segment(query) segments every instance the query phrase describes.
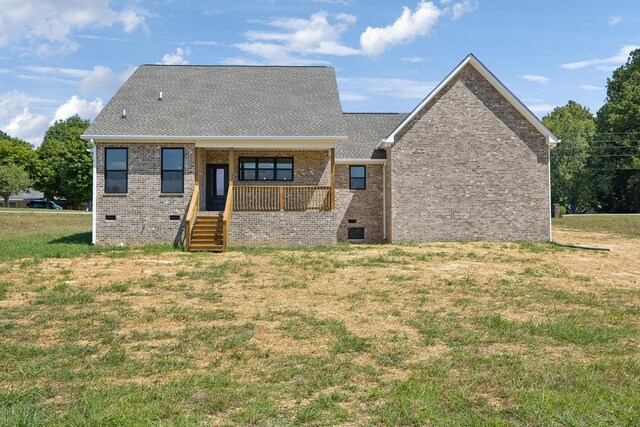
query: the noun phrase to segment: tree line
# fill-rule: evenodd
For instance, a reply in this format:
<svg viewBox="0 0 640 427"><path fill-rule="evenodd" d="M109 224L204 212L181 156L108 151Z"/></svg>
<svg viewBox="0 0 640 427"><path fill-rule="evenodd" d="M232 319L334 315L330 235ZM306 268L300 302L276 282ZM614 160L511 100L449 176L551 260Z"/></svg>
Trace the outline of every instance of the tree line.
<svg viewBox="0 0 640 427"><path fill-rule="evenodd" d="M11 195L33 188L45 194L47 198L65 198L70 205L78 205L91 199L92 193L92 154L86 141L79 138L89 125L89 121L82 119L77 115L64 120L57 120L46 132L41 145L35 149L31 144L0 131L0 197L4 198L6 207Z"/></svg>
<svg viewBox="0 0 640 427"><path fill-rule="evenodd" d="M564 106L556 108L541 120L562 141L551 153L551 197L553 203L559 203L570 212L640 212L640 49L632 52L626 63L614 71L612 77L607 80L607 94L605 103L595 116L585 107L573 101ZM30 144L0 131L0 196L5 198L6 206L10 195L33 188L44 193L47 198L63 197L75 205L91 200L92 182L92 157L87 143L79 138L90 122L75 116L66 120L58 121L48 129L40 146L35 148Z"/></svg>
<svg viewBox="0 0 640 427"><path fill-rule="evenodd" d="M631 53L626 63L614 71L612 76L607 81L607 95L604 104L595 116L585 107L573 101L564 106L556 108L542 119L545 126L561 139L561 143L551 151L551 197L553 203L559 203L572 213L588 211L601 212L627 212L640 213L640 48Z"/></svg>

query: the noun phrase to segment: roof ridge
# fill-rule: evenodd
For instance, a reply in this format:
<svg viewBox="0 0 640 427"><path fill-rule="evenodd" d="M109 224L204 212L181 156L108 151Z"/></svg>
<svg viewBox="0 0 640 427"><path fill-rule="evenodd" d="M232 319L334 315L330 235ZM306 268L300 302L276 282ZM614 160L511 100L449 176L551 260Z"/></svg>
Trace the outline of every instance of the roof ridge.
<svg viewBox="0 0 640 427"><path fill-rule="evenodd" d="M343 112L343 114L355 114L353 115L359 114L363 115L365 114L369 114L374 115L372 114L385 115L390 115L394 114L395 115L410 114L406 112Z"/></svg>
<svg viewBox="0 0 640 427"><path fill-rule="evenodd" d="M213 64L141 64L140 67L144 66L163 67L200 67L233 68L333 68L335 67L324 65L235 65Z"/></svg>

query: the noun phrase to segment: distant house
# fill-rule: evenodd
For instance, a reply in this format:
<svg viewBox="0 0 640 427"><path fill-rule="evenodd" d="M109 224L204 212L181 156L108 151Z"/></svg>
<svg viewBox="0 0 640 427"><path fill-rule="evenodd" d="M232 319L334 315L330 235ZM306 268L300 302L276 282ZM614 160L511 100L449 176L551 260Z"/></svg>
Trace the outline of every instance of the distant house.
<svg viewBox="0 0 640 427"><path fill-rule="evenodd" d="M33 189L28 190L28 191L13 195L9 197L9 202L8 206L4 206L4 199L0 197L0 206L4 207L21 208L26 208L30 200L40 199L44 198L44 194L40 192Z"/></svg>
<svg viewBox="0 0 640 427"><path fill-rule="evenodd" d="M474 239L548 241L550 235L549 149L559 141L474 55L468 55L411 113L342 113L333 67L223 66L140 66L128 79L82 136L95 146L93 240L97 244L183 243L190 250L223 250L229 245L327 246L342 241L374 243Z"/></svg>

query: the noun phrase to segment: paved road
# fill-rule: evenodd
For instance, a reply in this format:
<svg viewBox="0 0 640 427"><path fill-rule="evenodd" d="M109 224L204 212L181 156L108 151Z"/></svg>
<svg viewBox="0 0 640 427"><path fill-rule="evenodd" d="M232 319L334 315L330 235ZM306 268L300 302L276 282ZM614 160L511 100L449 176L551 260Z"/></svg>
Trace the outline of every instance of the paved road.
<svg viewBox="0 0 640 427"><path fill-rule="evenodd" d="M93 212L88 211L66 210L58 210L36 209L27 210L21 209L15 209L10 208L6 209L0 209L0 214L4 213L15 214L68 214L85 215L89 215Z"/></svg>

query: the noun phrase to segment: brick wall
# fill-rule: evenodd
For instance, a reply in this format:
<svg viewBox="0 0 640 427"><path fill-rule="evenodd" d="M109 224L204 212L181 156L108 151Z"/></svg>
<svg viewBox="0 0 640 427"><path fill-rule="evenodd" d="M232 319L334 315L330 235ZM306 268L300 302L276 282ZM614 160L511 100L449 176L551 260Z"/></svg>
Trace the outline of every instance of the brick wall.
<svg viewBox="0 0 640 427"><path fill-rule="evenodd" d="M96 245L111 245L117 243L133 245L156 243L182 243L184 228L184 218L193 189L194 173L194 144L96 143L97 154ZM161 151L162 147L184 147L185 165L184 194L161 194ZM128 192L124 194L104 194L105 147L128 147ZM116 220L106 220L105 215L116 215ZM181 220L170 220L169 215L179 215Z"/></svg>
<svg viewBox="0 0 640 427"><path fill-rule="evenodd" d="M336 244L336 211L234 211L232 217L230 231L230 245L239 246L281 246L285 247L306 246L327 246Z"/></svg>
<svg viewBox="0 0 640 427"><path fill-rule="evenodd" d="M366 165L366 190L349 190L349 165L343 164L336 164L336 218L338 222L337 235L337 241L347 241L348 227L365 227L365 243L384 243L383 232L383 166L379 164L372 164ZM348 219L355 219L356 223L349 224Z"/></svg>
<svg viewBox="0 0 640 427"><path fill-rule="evenodd" d="M548 151L544 137L519 113L474 69L468 65L418 114L396 139L396 144L388 150L391 192L389 199L392 242L477 239L546 241L550 238L548 172Z"/></svg>

